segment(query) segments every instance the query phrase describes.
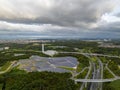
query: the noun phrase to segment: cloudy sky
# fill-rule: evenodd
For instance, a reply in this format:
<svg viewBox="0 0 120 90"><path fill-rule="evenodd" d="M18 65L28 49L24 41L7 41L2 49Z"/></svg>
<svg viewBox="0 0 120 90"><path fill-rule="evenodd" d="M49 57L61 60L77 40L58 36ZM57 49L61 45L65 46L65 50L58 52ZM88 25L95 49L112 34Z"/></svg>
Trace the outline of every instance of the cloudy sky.
<svg viewBox="0 0 120 90"><path fill-rule="evenodd" d="M81 38L100 38L98 37L107 38L120 38L120 0L0 0L0 36L6 37L4 36L9 35L10 36L15 35L28 35L47 36L68 36L72 37L77 36Z"/></svg>

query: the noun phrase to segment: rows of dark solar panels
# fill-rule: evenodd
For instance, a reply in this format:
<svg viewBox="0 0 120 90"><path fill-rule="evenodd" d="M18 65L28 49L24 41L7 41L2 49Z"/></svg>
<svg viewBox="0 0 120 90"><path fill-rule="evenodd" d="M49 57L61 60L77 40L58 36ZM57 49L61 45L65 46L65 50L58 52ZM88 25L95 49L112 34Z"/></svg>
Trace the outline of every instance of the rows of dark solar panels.
<svg viewBox="0 0 120 90"><path fill-rule="evenodd" d="M32 61L36 61L35 67L36 67L38 71L44 71L59 72L69 72L69 71L58 67L62 66L71 67L76 67L78 63L77 59L73 57L59 57L53 58L43 57L37 56L34 56L30 57L31 62Z"/></svg>

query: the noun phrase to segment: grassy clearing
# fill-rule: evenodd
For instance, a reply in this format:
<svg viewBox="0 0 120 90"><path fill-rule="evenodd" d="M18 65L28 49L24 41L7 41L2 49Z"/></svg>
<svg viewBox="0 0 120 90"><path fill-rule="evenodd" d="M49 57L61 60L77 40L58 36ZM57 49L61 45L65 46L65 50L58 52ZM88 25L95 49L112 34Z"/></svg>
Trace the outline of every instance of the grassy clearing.
<svg viewBox="0 0 120 90"><path fill-rule="evenodd" d="M103 86L103 90L120 90L120 80L115 80L117 81L114 81L110 83L104 83Z"/></svg>
<svg viewBox="0 0 120 90"><path fill-rule="evenodd" d="M105 68L104 70L103 77L104 79L113 78L115 77Z"/></svg>
<svg viewBox="0 0 120 90"><path fill-rule="evenodd" d="M82 63L79 63L77 67L77 70L75 71L80 72L84 67Z"/></svg>
<svg viewBox="0 0 120 90"><path fill-rule="evenodd" d="M60 68L71 71L74 71L75 69L70 67L62 66L57 67Z"/></svg>
<svg viewBox="0 0 120 90"><path fill-rule="evenodd" d="M2 88L3 84L0 84L0 90L2 90Z"/></svg>
<svg viewBox="0 0 120 90"><path fill-rule="evenodd" d="M120 65L118 65L118 66L120 70Z"/></svg>
<svg viewBox="0 0 120 90"><path fill-rule="evenodd" d="M76 78L81 79L79 78L84 79L87 74L88 70L89 69L84 70L83 72L76 76Z"/></svg>
<svg viewBox="0 0 120 90"><path fill-rule="evenodd" d="M95 57L91 57L91 60L94 62L96 62L97 58Z"/></svg>
<svg viewBox="0 0 120 90"><path fill-rule="evenodd" d="M114 90L120 90L120 80L116 80L116 81L110 83L109 86L114 88Z"/></svg>
<svg viewBox="0 0 120 90"><path fill-rule="evenodd" d="M11 65L11 61L10 63L9 61L5 63L0 69L0 71L4 71Z"/></svg>

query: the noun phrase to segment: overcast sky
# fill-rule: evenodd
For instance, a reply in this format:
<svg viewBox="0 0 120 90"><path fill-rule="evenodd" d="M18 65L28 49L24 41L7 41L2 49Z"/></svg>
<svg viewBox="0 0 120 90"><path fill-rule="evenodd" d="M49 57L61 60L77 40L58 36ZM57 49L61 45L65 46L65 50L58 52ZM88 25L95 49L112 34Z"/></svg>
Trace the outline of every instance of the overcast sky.
<svg viewBox="0 0 120 90"><path fill-rule="evenodd" d="M78 36L82 38L90 38L94 37L95 38L99 37L112 38L120 38L120 0L0 0L0 35L27 35L27 34L34 35L54 36Z"/></svg>

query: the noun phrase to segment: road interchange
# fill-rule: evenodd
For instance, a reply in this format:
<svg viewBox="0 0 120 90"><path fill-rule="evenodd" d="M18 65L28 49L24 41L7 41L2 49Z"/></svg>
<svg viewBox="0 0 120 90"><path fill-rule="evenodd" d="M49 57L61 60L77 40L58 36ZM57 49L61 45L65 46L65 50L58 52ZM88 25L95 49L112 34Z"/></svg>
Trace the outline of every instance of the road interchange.
<svg viewBox="0 0 120 90"><path fill-rule="evenodd" d="M109 57L116 58L120 58L119 56L106 55L102 54L92 53L87 53L73 52L60 52L58 53L71 54L81 54L89 58L90 60L89 64L90 62L89 70L87 74L84 79L72 79L76 82L82 82L82 84L80 88L80 90L84 90L82 89L86 88L86 90L102 90L102 83L105 82L110 82L120 79L120 77L116 76L108 67L108 65L107 63L105 68L107 68L107 70L115 77L113 78L107 79L103 79L103 67L104 69L102 61L96 56ZM90 57L93 56L97 58L98 66L99 67L96 67L96 63L92 62ZM90 75L90 71L92 71L92 75L90 79L89 78L88 76ZM86 84L89 83L88 85ZM86 87L87 85L87 89Z"/></svg>

